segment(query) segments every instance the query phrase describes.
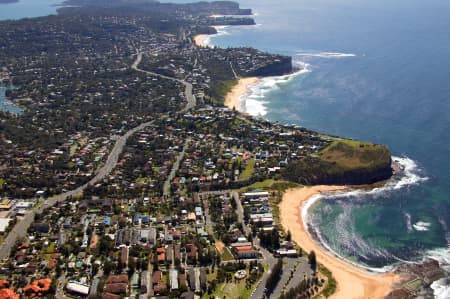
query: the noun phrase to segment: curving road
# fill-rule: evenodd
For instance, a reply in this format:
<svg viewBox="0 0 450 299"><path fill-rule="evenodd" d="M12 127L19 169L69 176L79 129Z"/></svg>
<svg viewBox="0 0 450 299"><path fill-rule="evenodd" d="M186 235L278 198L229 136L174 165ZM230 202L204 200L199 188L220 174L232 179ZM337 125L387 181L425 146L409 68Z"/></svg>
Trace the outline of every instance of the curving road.
<svg viewBox="0 0 450 299"><path fill-rule="evenodd" d="M137 132L151 125L154 121L149 121L138 126L130 130L118 138L113 148L109 154L107 160L104 165L95 172L95 176L87 183L75 189L55 196L48 199L44 203L28 213L19 221L16 224L9 233L0 246L0 260L9 258L10 252L12 248L19 239L25 237L28 229L34 220L35 213L36 214L42 213L44 209L52 207L58 202L62 202L71 197L82 193L86 188L99 182L105 178L116 167L119 157L122 152L128 138ZM132 66L134 70L182 83L185 87L185 93L187 104L181 111L182 112L195 107L196 103L195 97L192 93L192 85L188 82L174 78L169 77L155 73L142 70L138 68L139 64L142 59L142 53L138 52L137 57Z"/></svg>
<svg viewBox="0 0 450 299"><path fill-rule="evenodd" d="M137 49L137 54L136 52L137 57L135 61L132 65L132 69L136 70L136 71L148 74L169 80L175 81L180 83L184 85L185 87L185 96L187 101L187 105L180 111L182 112L186 111L195 107L196 105L196 99L192 92L193 88L192 84L186 81L179 79L167 76L153 72L149 71L143 70L138 67L142 59L143 53L138 50Z"/></svg>
<svg viewBox="0 0 450 299"><path fill-rule="evenodd" d="M0 259L8 258L12 247L13 247L17 240L26 236L27 230L34 220L35 215L43 212L47 208L54 206L56 203L65 201L68 198L83 193L84 189L101 181L116 167L119 157L126 143L127 139L135 133L151 125L154 121L150 121L142 124L130 130L126 133L118 138L105 163L101 168L96 171L96 175L88 182L81 186L73 190L57 195L46 200L45 203L26 214L13 228L0 246Z"/></svg>

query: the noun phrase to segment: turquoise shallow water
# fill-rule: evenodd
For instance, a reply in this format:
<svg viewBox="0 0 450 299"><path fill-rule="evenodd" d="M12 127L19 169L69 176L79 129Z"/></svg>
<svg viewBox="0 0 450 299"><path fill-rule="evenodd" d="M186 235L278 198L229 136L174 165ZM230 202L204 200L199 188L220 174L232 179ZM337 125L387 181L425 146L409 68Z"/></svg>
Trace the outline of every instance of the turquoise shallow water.
<svg viewBox="0 0 450 299"><path fill-rule="evenodd" d="M378 1L371 3L361 0L338 1L334 0L257 0L241 0L241 6L254 9L257 26L237 27L220 29L220 34L211 38L211 43L220 46L253 46L263 50L292 55L296 63L306 70L300 74L285 78L267 78L244 99L244 109L251 113L287 123L294 123L320 131L388 145L407 167L407 172L381 189L371 192L333 195L311 208L310 215L324 244L337 253L362 265L379 268L404 260L415 260L427 255L439 257L442 262L450 263L446 239L449 235L450 215L450 115L450 19L448 15L450 3L444 0L423 1L419 0ZM0 19L13 19L51 14L55 13L54 0L22 0L17 4L0 5Z"/></svg>
<svg viewBox="0 0 450 299"><path fill-rule="evenodd" d="M268 51L292 55L296 63L308 70L291 78L269 78L253 88L251 93L243 98L243 109L252 114L287 123L294 123L324 132L384 144L407 166L408 172L381 190L328 197L311 208L310 217L325 245L338 254L367 267L382 268L404 260L416 260L426 256L438 256L443 263L450 263L447 240L450 222L450 132L450 67L450 19L448 15L450 8L448 1L378 1L372 4L365 1L334 1L330 0L310 1L271 0L253 1L240 1L241 6L254 8L257 26L219 28L219 34L210 38L210 43L220 46L252 46Z"/></svg>

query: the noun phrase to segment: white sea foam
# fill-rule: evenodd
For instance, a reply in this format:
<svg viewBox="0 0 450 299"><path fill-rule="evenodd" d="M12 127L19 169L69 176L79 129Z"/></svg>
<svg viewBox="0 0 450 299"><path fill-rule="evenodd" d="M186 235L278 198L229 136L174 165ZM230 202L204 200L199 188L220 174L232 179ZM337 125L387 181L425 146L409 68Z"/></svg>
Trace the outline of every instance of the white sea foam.
<svg viewBox="0 0 450 299"><path fill-rule="evenodd" d="M267 94L278 89L283 85L289 82L297 76L310 72L310 65L299 61L296 61L292 64L299 69L298 71L288 75L278 76L266 77L262 79L256 84L250 86L247 93L240 97L240 111L248 113L251 115L261 117L265 116L267 113L267 109L266 105L268 104L267 98Z"/></svg>
<svg viewBox="0 0 450 299"><path fill-rule="evenodd" d="M420 184L422 182L428 180L428 177L421 175L421 170L415 161L407 157L394 157L393 155L392 159L398 162L403 167L403 171L400 175L394 176L384 185L380 187L375 188L368 190L361 189L339 192L333 195L334 198L343 198L348 197L357 198L361 198L365 195L377 196L377 195L381 196L394 191Z"/></svg>
<svg viewBox="0 0 450 299"><path fill-rule="evenodd" d="M308 227L308 223L312 220L308 213L309 208L322 198L331 196L336 199L349 197L356 198L361 198L367 195L376 196L388 193L415 185L428 179L427 177L421 175L421 171L416 162L407 157L392 157L396 161L403 167L403 172L389 180L384 186L366 190L335 191L328 194L321 194L311 197L301 210L302 217L305 227ZM336 226L336 233L338 240L346 240L346 244L360 256L370 260L371 255L393 259L402 262L411 263L402 259L383 249L377 248L369 244L355 234L352 228L354 225L345 222L353 218L345 211L338 220L341 224ZM352 261L332 249L319 230L314 227L314 231L318 238L320 243L330 252L340 258L356 266L375 272L383 272L392 271L394 266L390 265L380 268L369 267ZM418 222L411 226L411 216L407 213L405 213L408 229L412 229L416 224L418 228L423 227L428 229L431 224L424 222ZM446 258L449 256L443 254Z"/></svg>
<svg viewBox="0 0 450 299"><path fill-rule="evenodd" d="M296 54L297 56L308 57L327 58L342 58L355 57L356 55L351 53L347 53L329 52L301 52Z"/></svg>
<svg viewBox="0 0 450 299"><path fill-rule="evenodd" d="M331 248L327 242L324 239L322 235L318 229L313 229L318 238L322 246L328 251L340 259L344 260L350 264L365 269L369 271L380 273L384 273L393 270L393 266L387 266L379 268L370 267L356 263L343 256ZM319 194L311 197L303 206L300 212L301 212L304 227L308 227L308 225L311 221L308 211L313 205L323 197L323 195ZM338 232L342 234L338 236L341 237L348 238L348 234L349 235L353 234L351 233L340 230L342 231ZM312 238L308 229L307 232L310 236ZM340 220L342 220L349 217L344 217ZM364 247L367 247L367 244L364 244ZM385 254L380 251L379 254Z"/></svg>
<svg viewBox="0 0 450 299"><path fill-rule="evenodd" d="M411 216L410 214L405 212L404 215L405 215L406 223L407 228L408 232L412 232L413 230L413 228L411 222Z"/></svg>
<svg viewBox="0 0 450 299"><path fill-rule="evenodd" d="M447 271L450 272L450 248L448 247L446 248L439 248L427 251L425 255L425 258L430 258L435 260L439 262L440 266Z"/></svg>
<svg viewBox="0 0 450 299"><path fill-rule="evenodd" d="M450 278L443 278L441 279L436 281L431 284L431 288L432 288L434 293L435 299L446 299L450 298Z"/></svg>
<svg viewBox="0 0 450 299"><path fill-rule="evenodd" d="M229 35L230 34L226 29L230 26L211 26L216 29L217 33L216 34L206 35L204 39L202 40L202 44L210 46L215 46L211 44L211 42L212 38L225 35Z"/></svg>
<svg viewBox="0 0 450 299"><path fill-rule="evenodd" d="M427 222L419 221L414 224L413 225L413 226L416 231L428 231L431 225L431 223Z"/></svg>

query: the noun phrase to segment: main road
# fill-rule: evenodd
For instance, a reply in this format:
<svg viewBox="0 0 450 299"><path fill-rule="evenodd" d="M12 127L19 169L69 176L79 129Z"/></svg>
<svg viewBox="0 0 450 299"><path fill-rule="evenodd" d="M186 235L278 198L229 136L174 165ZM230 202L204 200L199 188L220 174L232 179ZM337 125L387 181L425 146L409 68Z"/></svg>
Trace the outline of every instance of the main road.
<svg viewBox="0 0 450 299"><path fill-rule="evenodd" d="M149 121L138 126L128 131L117 139L104 165L95 172L95 176L85 184L75 189L52 197L48 199L41 205L32 210L28 213L20 220L16 224L8 234L0 246L0 260L8 258L11 250L15 243L20 239L26 236L28 228L29 228L34 220L36 214L42 213L44 210L53 206L57 203L65 201L66 199L83 193L86 188L99 182L109 175L116 166L120 155L122 152L128 138L137 132L153 124L153 121ZM195 97L192 93L192 84L182 80L139 69L139 64L142 59L142 53L138 52L137 57L131 67L136 71L145 73L181 83L185 86L185 93L187 104L180 112L183 112L195 107L196 103Z"/></svg>
<svg viewBox="0 0 450 299"><path fill-rule="evenodd" d="M132 65L132 69L136 70L136 71L159 77L165 79L175 81L180 83L184 85L185 87L185 95L187 103L185 107L180 111L183 112L195 107L196 105L196 99L192 92L193 88L192 84L184 80L179 79L167 76L153 72L144 70L139 68L139 65L142 60L143 53L138 50L136 50L136 55L137 55L136 59Z"/></svg>

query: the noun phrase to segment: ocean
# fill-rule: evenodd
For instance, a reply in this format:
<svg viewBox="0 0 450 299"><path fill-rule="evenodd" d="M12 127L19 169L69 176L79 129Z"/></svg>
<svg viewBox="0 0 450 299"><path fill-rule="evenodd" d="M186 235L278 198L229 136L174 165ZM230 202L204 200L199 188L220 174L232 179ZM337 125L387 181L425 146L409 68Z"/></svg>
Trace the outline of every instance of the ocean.
<svg viewBox="0 0 450 299"><path fill-rule="evenodd" d="M16 3L4 4L0 4L0 20L10 20L35 17L44 16L52 14L56 14L56 5L62 2L64 0L20 0Z"/></svg>
<svg viewBox="0 0 450 299"><path fill-rule="evenodd" d="M390 1L280 0L241 0L241 7L253 9L257 26L219 27L219 34L207 38L210 44L221 47L238 46L252 46L266 51L290 55L303 71L290 76L266 78L242 98L242 110L254 115L285 123L292 123L323 132L387 145L395 158L405 166L404 174L389 181L384 187L368 191L354 191L325 197L309 209L309 221L313 224L322 243L330 250L352 262L375 271L386 271L400 262L420 260L427 256L435 257L445 266L450 264L450 251L447 245L450 222L450 78L450 2L441 0L421 1Z"/></svg>
<svg viewBox="0 0 450 299"><path fill-rule="evenodd" d="M324 197L309 209L309 222L313 223L320 240L329 250L358 265L377 271L386 271L400 262L418 261L428 256L438 259L444 267L450 265L450 253L446 239L450 237L450 60L450 2L445 0L399 0L395 1L331 0L238 0L242 8L253 8L257 25L219 28L219 34L209 37L209 43L220 47L241 46L252 46L265 51L290 55L302 70L294 75L264 79L242 98L244 111L270 120L296 124L326 133L387 145L395 158L405 166L404 174L391 180L383 187L367 191L355 191ZM54 13L53 0L21 0L21 4L0 5L0 19L29 17ZM450 298L450 289L437 283L433 286L441 298ZM180 0L171 2L185 3L193 1Z"/></svg>

